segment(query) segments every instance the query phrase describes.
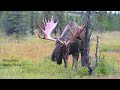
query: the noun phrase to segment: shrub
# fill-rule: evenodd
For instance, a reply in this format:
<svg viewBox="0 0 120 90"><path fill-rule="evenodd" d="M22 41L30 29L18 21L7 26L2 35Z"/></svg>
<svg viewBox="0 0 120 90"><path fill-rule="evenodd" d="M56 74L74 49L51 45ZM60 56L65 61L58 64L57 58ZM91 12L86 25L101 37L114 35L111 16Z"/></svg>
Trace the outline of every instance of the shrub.
<svg viewBox="0 0 120 90"><path fill-rule="evenodd" d="M103 58L105 57L103 55L100 59L100 62L98 62L98 65L95 70L96 75L111 75L115 73L117 67L115 67L115 60L107 59Z"/></svg>

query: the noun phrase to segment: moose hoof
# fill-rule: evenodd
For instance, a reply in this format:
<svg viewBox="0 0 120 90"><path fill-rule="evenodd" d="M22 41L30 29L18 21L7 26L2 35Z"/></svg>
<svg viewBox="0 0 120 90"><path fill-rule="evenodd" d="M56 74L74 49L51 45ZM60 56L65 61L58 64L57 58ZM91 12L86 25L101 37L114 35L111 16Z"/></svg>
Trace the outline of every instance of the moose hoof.
<svg viewBox="0 0 120 90"><path fill-rule="evenodd" d="M90 67L88 67L89 71L89 75L91 75L93 71L94 70Z"/></svg>

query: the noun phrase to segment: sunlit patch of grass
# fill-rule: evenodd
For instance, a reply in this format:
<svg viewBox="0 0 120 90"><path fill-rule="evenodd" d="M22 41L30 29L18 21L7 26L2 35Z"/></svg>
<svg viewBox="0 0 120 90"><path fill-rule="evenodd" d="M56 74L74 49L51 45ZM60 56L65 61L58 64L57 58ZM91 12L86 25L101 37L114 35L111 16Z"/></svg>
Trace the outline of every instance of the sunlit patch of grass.
<svg viewBox="0 0 120 90"><path fill-rule="evenodd" d="M38 41L34 39L32 43L28 41L21 41L20 43L14 42L6 42L1 44L0 49L0 58L13 58L13 57L18 59L22 59L21 60L25 58L33 59L34 60L40 58L42 58L46 56L50 56L51 53L53 49L54 45L55 44L49 44L54 42L46 43L44 43L45 41L41 43L37 44L39 43L35 43Z"/></svg>

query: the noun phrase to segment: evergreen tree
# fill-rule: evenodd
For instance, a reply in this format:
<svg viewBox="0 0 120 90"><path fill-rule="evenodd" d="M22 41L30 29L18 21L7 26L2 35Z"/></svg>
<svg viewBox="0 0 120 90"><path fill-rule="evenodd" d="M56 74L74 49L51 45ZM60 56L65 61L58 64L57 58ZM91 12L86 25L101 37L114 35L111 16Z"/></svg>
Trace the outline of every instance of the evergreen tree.
<svg viewBox="0 0 120 90"><path fill-rule="evenodd" d="M24 17L26 16L26 13L22 11L8 11L10 12L6 11L5 14L6 12L6 16L3 21L4 21L3 24L5 31L5 32L8 36L14 34L16 34L17 38L19 35L26 35L26 31L30 28L27 27L27 23L28 24L26 20L28 18Z"/></svg>

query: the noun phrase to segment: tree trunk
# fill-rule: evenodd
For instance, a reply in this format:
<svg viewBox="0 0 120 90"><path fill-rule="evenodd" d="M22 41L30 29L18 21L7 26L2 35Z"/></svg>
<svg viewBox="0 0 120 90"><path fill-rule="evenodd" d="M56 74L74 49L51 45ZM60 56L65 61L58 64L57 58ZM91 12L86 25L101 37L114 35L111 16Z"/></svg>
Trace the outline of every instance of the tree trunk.
<svg viewBox="0 0 120 90"><path fill-rule="evenodd" d="M33 26L34 22L33 24L34 20L34 13L35 12L31 11L31 31L32 29L31 33L33 36L34 32L33 33L34 30L34 24Z"/></svg>
<svg viewBox="0 0 120 90"><path fill-rule="evenodd" d="M87 11L86 13L85 20L85 27L86 31L85 36L83 43L83 47L84 49L82 53L81 54L81 62L82 66L88 67L89 71L89 75L90 74L92 73L91 69L92 70L90 67L90 62L89 64L90 56L90 37L91 33L90 26L91 26L90 17L91 11Z"/></svg>

